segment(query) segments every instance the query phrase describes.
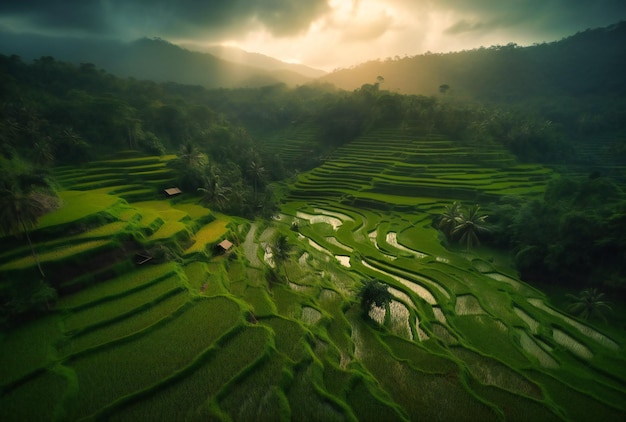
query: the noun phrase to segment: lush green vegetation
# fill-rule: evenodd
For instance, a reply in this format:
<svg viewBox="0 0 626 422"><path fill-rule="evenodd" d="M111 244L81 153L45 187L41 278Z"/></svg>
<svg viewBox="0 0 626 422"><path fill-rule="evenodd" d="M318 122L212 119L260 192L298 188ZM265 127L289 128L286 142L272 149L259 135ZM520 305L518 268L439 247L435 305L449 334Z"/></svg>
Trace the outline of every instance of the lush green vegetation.
<svg viewBox="0 0 626 422"><path fill-rule="evenodd" d="M581 287L596 287L623 292L626 287L624 283L626 271L623 254L626 246L622 233L625 233L626 198L621 187L611 178L592 175L579 177L565 176L550 183L543 197L529 200L513 197L503 198L500 203L494 205L492 215L493 231L487 235L496 246L513 249L516 265L524 279Z"/></svg>
<svg viewBox="0 0 626 422"><path fill-rule="evenodd" d="M545 117L449 100L454 84L440 98L402 95L384 90L382 77L349 93L323 85L211 91L202 88L119 79L86 65L77 68L46 57L28 66L15 57L0 57L3 96L0 118L3 217L0 248L0 405L7 420L263 419L410 420L622 420L626 409L626 364L623 352L624 222L623 166L606 167L613 180L568 162L565 131L547 124ZM539 280L560 293L551 298L534 286ZM163 188L182 187L183 194L167 198ZM234 245L226 251L215 246L225 238Z"/></svg>

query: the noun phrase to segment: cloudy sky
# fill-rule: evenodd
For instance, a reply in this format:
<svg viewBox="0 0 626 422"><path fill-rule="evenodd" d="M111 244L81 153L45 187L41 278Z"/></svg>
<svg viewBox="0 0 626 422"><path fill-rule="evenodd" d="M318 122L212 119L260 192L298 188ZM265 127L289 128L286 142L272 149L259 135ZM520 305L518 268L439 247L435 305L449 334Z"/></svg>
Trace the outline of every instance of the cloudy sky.
<svg viewBox="0 0 626 422"><path fill-rule="evenodd" d="M327 70L350 66L370 59L419 54L426 52L445 52L515 42L521 45L557 40L581 30L609 25L626 19L626 0L0 0L0 30L58 36L98 37L130 40L142 37L160 37L172 42L200 48L204 45L221 44L237 46L248 51L263 53L286 61L297 62Z"/></svg>

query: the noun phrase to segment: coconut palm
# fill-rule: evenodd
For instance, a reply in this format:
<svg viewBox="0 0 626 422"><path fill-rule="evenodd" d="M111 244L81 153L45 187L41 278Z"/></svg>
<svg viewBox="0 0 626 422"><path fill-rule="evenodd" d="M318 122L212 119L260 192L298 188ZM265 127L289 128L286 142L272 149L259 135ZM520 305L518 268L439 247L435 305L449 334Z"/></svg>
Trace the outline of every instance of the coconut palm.
<svg viewBox="0 0 626 422"><path fill-rule="evenodd" d="M18 238L23 232L26 237L40 274L45 278L45 276L30 237L30 230L36 227L39 217L50 210L54 201L48 200L48 195L33 192L26 194L16 188L0 190L0 235L14 235Z"/></svg>
<svg viewBox="0 0 626 422"><path fill-rule="evenodd" d="M196 169L201 168L207 164L208 160L206 154L202 153L198 147L191 142L187 142L180 147L179 154L177 158L182 165L186 168Z"/></svg>
<svg viewBox="0 0 626 422"><path fill-rule="evenodd" d="M52 164L55 160L52 143L49 138L38 141L34 144L32 150L33 156L33 160L37 165L42 166L48 166Z"/></svg>
<svg viewBox="0 0 626 422"><path fill-rule="evenodd" d="M461 214L461 208L459 203L455 201L451 204L446 206L441 216L440 215L438 226L443 232L449 240L452 238L452 234L457 224L457 219Z"/></svg>
<svg viewBox="0 0 626 422"><path fill-rule="evenodd" d="M455 219L455 226L452 231L452 235L459 236L459 243L466 245L468 251L472 246L476 246L480 244L478 234L488 231L488 230L484 223L488 216L481 213L480 208L477 204L468 209L466 213L460 213Z"/></svg>
<svg viewBox="0 0 626 422"><path fill-rule="evenodd" d="M290 258L293 251L293 246L290 244L286 235L281 233L274 240L271 246L272 253L273 259L277 267L282 267L285 275L286 280L289 281L289 278L287 272L287 267L286 265Z"/></svg>
<svg viewBox="0 0 626 422"><path fill-rule="evenodd" d="M229 201L229 197L232 191L231 187L223 185L219 175L212 172L209 176L205 177L204 186L196 189L203 194L202 201L206 203L213 203L218 210L224 210Z"/></svg>
<svg viewBox="0 0 626 422"><path fill-rule="evenodd" d="M258 187L262 182L265 176L265 168L256 160L252 160L249 165L249 170L253 183L253 192L256 197Z"/></svg>
<svg viewBox="0 0 626 422"><path fill-rule="evenodd" d="M567 306L567 311L585 320L596 318L596 317L606 322L606 318L603 314L604 311L613 311L608 301L603 300L604 294L593 288L581 290L578 296L571 294L566 295L572 302Z"/></svg>

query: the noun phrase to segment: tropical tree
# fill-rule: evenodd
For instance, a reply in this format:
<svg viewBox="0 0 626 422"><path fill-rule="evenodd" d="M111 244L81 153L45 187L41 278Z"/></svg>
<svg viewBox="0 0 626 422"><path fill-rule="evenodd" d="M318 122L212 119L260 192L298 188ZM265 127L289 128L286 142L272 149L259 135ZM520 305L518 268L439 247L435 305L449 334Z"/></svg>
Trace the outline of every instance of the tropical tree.
<svg viewBox="0 0 626 422"><path fill-rule="evenodd" d="M218 210L224 210L226 207L229 201L232 188L223 184L219 175L214 171L209 171L209 174L204 177L204 186L196 189L203 194L202 198L202 202L213 204Z"/></svg>
<svg viewBox="0 0 626 422"><path fill-rule="evenodd" d="M451 204L446 206L441 216L440 215L438 226L443 232L450 241L452 238L452 234L457 224L457 220L461 215L461 205L456 201Z"/></svg>
<svg viewBox="0 0 626 422"><path fill-rule="evenodd" d="M253 183L253 192L256 197L258 189L262 183L265 176L265 168L260 164L258 160L252 160L249 165L248 169Z"/></svg>
<svg viewBox="0 0 626 422"><path fill-rule="evenodd" d="M48 139L44 138L44 139L34 143L32 152L33 154L32 158L35 163L40 166L47 166L52 164L55 160L52 143L48 137Z"/></svg>
<svg viewBox="0 0 626 422"><path fill-rule="evenodd" d="M273 259L277 267L282 267L286 280L289 281L289 278L287 272L287 262L289 261L293 251L293 245L289 243L287 235L280 233L275 238L271 246L272 253Z"/></svg>
<svg viewBox="0 0 626 422"><path fill-rule="evenodd" d="M603 313L605 311L612 311L612 309L608 302L603 299L604 294L594 288L590 288L581 291L578 295L569 294L565 295L572 301L567 307L567 311L585 320L597 318L606 322L606 318Z"/></svg>
<svg viewBox="0 0 626 422"><path fill-rule="evenodd" d="M178 176L178 183L183 190L192 191L203 185L204 174L207 170L208 166L208 157L196 145L191 142L187 142L180 147L177 157L168 163L169 166L177 170Z"/></svg>
<svg viewBox="0 0 626 422"><path fill-rule="evenodd" d="M185 142L180 148L179 153L177 159L184 167L189 168L200 168L204 166L208 163L208 159L206 155L200 150L198 146L191 142Z"/></svg>
<svg viewBox="0 0 626 422"><path fill-rule="evenodd" d="M369 312L373 305L386 308L390 303L392 298L387 285L380 282L374 279L370 279L358 290L357 296L360 300L360 305L364 316L369 318Z"/></svg>
<svg viewBox="0 0 626 422"><path fill-rule="evenodd" d="M14 235L18 237L23 233L26 237L38 269L42 277L46 278L30 237L30 230L37 226L39 217L52 209L56 202L49 195L39 192L34 192L24 193L17 186L10 189L4 189L0 190L0 235Z"/></svg>
<svg viewBox="0 0 626 422"><path fill-rule="evenodd" d="M466 245L467 251L473 246L480 245L478 234L488 231L485 222L488 216L481 213L479 205L474 205L467 210L467 212L461 212L455 219L456 224L452 232L452 234L459 237L459 243Z"/></svg>

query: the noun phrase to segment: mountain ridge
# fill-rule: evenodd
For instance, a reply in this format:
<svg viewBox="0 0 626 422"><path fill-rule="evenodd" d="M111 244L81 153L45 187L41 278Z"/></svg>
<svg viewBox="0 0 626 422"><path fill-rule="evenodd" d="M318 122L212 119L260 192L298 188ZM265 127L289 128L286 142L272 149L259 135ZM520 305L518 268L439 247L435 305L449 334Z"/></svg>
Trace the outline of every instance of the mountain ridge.
<svg viewBox="0 0 626 422"><path fill-rule="evenodd" d="M253 87L283 83L292 86L300 85L311 81L312 77L296 72L297 66L291 66L286 62L281 69L277 63L273 69L257 67L246 64L229 61L207 52L191 51L168 41L158 38L142 38L129 42L110 40L81 39L65 37L60 38L29 34L17 34L0 32L0 53L8 55L17 55L26 60L34 60L44 56L52 56L56 59L76 64L88 62L118 76L152 80L156 82L173 82L194 85L201 85L207 88L222 88Z"/></svg>
<svg viewBox="0 0 626 422"><path fill-rule="evenodd" d="M203 53L208 53L227 61L235 63L243 64L268 70L281 70L293 71L314 79L326 75L328 72L302 64L285 62L270 56L259 53L246 51L237 47L214 45L205 47L201 47L185 44L181 44L181 46L191 51L195 51Z"/></svg>
<svg viewBox="0 0 626 422"><path fill-rule="evenodd" d="M448 53L430 53L394 59L372 60L326 74L322 71L303 65L291 64L257 53L251 53L232 47L198 47L205 51L196 51L159 38L143 38L127 43L121 41L50 37L0 32L0 54L15 54L30 60L45 56L50 56L77 64L87 62L119 76L203 86L210 89L221 88L251 88L282 83L291 87L314 82L330 83L343 90L355 90L366 84L374 84L381 75L382 89L403 94L436 95L443 94L482 101L511 103L530 98L555 98L561 96L573 97L577 102L583 97L607 94L615 99L626 95L626 82L622 76L626 71L626 22L622 21L606 27L584 30L558 41L524 46L512 43ZM440 86L450 87L440 93Z"/></svg>
<svg viewBox="0 0 626 422"><path fill-rule="evenodd" d="M429 53L396 59L373 60L345 69L341 69L322 77L320 81L329 83L346 90L358 89L364 84L374 84L380 75L384 78L384 89L405 94L438 95L441 85L448 85L450 94L462 97L492 101L513 101L530 96L561 95L573 96L612 92L618 95L626 94L626 84L622 75L626 72L626 22L623 21L606 27L586 30L557 41L522 47L514 43L448 53Z"/></svg>

